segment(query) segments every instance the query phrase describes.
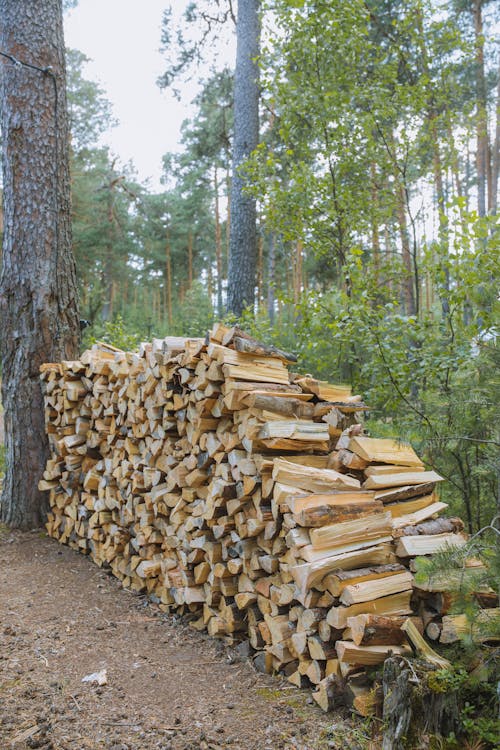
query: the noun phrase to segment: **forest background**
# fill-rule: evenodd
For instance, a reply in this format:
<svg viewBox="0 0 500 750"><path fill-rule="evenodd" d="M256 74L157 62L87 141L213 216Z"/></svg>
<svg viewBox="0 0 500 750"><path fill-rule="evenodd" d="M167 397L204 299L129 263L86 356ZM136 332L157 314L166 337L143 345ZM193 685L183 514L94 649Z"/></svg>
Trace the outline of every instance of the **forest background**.
<svg viewBox="0 0 500 750"><path fill-rule="evenodd" d="M484 0L371 0L364 2L278 0L262 2L260 141L244 172L258 208L258 250L255 304L244 313L243 325L254 334L300 355L300 368L330 381L349 383L369 403L368 427L374 434L405 437L447 481L443 496L473 531L492 521L500 504L499 259L498 188L500 127L499 12L495 2ZM141 340L170 335L201 336L215 320L225 318L230 226L229 201L233 130L233 70L217 66L212 52L221 36L235 33L229 5L199 1L188 6L178 29L168 8L160 21L166 71L158 85L175 87L187 75L203 76L190 119L182 125L182 151L163 156L163 192L152 192L99 141L113 123L112 107L97 84L84 77L85 56L77 50L67 51L68 87L72 141L73 239L79 279L81 316L90 322L84 342L100 339L131 349Z"/></svg>

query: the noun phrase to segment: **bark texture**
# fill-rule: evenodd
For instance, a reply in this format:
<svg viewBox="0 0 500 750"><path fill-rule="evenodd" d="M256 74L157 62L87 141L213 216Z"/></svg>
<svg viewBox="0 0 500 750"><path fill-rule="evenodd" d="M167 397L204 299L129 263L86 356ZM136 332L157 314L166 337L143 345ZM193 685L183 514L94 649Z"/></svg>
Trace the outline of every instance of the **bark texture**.
<svg viewBox="0 0 500 750"><path fill-rule="evenodd" d="M2 397L4 406L7 469L0 511L0 519L10 525L27 528L40 525L45 515L45 495L36 488L48 454L48 443L45 433L39 366L44 362L76 358L79 346L79 320L76 293L75 267L71 247L70 201L63 28L61 0L0 0L0 49L21 61L49 70L44 72L2 59L0 85L5 224L0 293L2 340L1 350L3 370Z"/></svg>
<svg viewBox="0 0 500 750"><path fill-rule="evenodd" d="M390 657L384 662L383 679L383 713L384 731L382 745L382 750L403 750L408 747L407 738L412 718L412 699L413 689L410 680L411 674L409 669L402 668L396 659Z"/></svg>
<svg viewBox="0 0 500 750"><path fill-rule="evenodd" d="M246 306L253 306L255 293L257 252L256 219L256 200L245 193L244 189L246 181L241 166L258 144L259 128L258 108L259 100L259 72L256 58L259 53L260 28L258 12L259 0L239 0L237 24L237 47L234 92L234 115L233 170L230 203L231 222L230 229L230 250L228 284L228 310L239 317Z"/></svg>
<svg viewBox="0 0 500 750"><path fill-rule="evenodd" d="M472 11L474 24L476 52L475 56L476 68L475 72L476 82L476 119L477 141L476 160L478 200L478 216L485 217L491 201L491 170L488 131L487 98L487 91L484 60L484 41L482 12L483 0L473 0Z"/></svg>

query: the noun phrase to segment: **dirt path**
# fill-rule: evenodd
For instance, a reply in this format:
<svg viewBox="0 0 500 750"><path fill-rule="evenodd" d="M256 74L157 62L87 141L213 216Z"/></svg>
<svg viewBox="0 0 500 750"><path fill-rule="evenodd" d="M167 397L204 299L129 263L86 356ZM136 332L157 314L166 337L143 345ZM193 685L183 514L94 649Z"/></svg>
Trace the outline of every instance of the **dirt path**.
<svg viewBox="0 0 500 750"><path fill-rule="evenodd" d="M186 623L165 615L142 597L123 590L118 582L75 551L61 546L41 533L14 534L4 531L0 535L0 749L41 748L45 750L77 750L104 748L111 750L193 750L252 750L350 748L360 747L348 734L354 728L349 719L325 716L311 701L308 691L299 691L278 679L257 673L253 667L219 642L191 629ZM84 676L105 668L109 683L102 687L81 682Z"/></svg>

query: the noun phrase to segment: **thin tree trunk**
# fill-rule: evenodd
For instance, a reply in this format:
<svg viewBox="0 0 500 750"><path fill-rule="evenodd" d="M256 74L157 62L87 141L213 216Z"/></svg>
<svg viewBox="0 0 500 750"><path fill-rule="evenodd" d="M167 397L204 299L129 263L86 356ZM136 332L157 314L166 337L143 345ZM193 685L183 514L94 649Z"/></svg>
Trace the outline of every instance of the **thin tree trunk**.
<svg viewBox="0 0 500 750"><path fill-rule="evenodd" d="M475 58L476 66L476 131L477 145L476 156L478 203L478 214L482 217L486 215L487 209L491 203L492 192L491 187L491 169L489 147L487 112L487 96L484 63L484 45L482 11L483 0L473 0L472 12L474 23L476 54Z"/></svg>
<svg viewBox="0 0 500 750"><path fill-rule="evenodd" d="M298 240L295 244L295 261L293 265L294 272L293 276L294 298L295 305L298 305L302 289L302 262L303 244L302 240Z"/></svg>
<svg viewBox="0 0 500 750"><path fill-rule="evenodd" d="M498 186L500 166L500 61L499 63L496 108L496 126L492 157L492 188L491 211L494 216L496 214L498 207Z"/></svg>
<svg viewBox="0 0 500 750"><path fill-rule="evenodd" d="M375 279L378 280L380 268L380 240L378 218L379 199L377 183L376 165L373 161L371 164L371 195L372 203L371 207L372 251Z"/></svg>
<svg viewBox="0 0 500 750"><path fill-rule="evenodd" d="M438 135L434 117L431 114L429 123L433 147L433 162L434 180L436 193L439 225L438 233L440 248L440 262L443 262L444 294L441 294L441 303L443 314L448 316L449 308L448 293L450 289L449 256L449 223L446 211L446 203L441 158L438 140Z"/></svg>
<svg viewBox="0 0 500 750"><path fill-rule="evenodd" d="M228 310L239 317L245 308L254 304L255 292L257 249L256 224L256 200L244 191L247 182L242 171L243 164L258 144L259 126L258 110L259 96L259 70L257 60L259 49L260 26L258 14L259 0L238 0L237 41L234 94L234 125L231 203L230 252L228 280Z"/></svg>
<svg viewBox="0 0 500 750"><path fill-rule="evenodd" d="M453 181L455 184L455 190L458 198L462 198L464 195L462 182L460 174L459 155L458 150L456 146L451 124L449 117L447 116L446 125L448 140L448 145L450 149L451 157L451 166ZM462 206L460 208L461 215L463 211Z"/></svg>
<svg viewBox="0 0 500 750"><path fill-rule="evenodd" d="M269 318L271 325L274 325L275 315L275 238L274 233L271 233L269 238L268 261L268 273L267 304L267 309Z"/></svg>
<svg viewBox="0 0 500 750"><path fill-rule="evenodd" d="M468 138L466 148L465 175L464 184L464 188L465 208L467 212L469 211L470 199L469 188L471 177L471 161L470 142Z"/></svg>
<svg viewBox="0 0 500 750"><path fill-rule="evenodd" d="M231 189L231 177L229 167L226 171L226 180L227 210L227 214L225 231L226 253L226 266L227 272L229 268L230 248L230 239L231 217L231 203L230 199Z"/></svg>
<svg viewBox="0 0 500 750"><path fill-rule="evenodd" d="M392 265L393 250L388 226L388 222L386 222L384 226L384 248L385 262L387 266ZM388 283L388 289L392 292L394 289L393 277L389 274Z"/></svg>
<svg viewBox="0 0 500 750"><path fill-rule="evenodd" d="M102 280L104 295L104 300L101 312L102 321L108 321L112 318L113 276L114 270L113 247L113 232L114 222L113 199L113 192L114 186L112 177L110 180L107 196L107 228L106 251L102 276Z"/></svg>
<svg viewBox="0 0 500 750"><path fill-rule="evenodd" d="M264 241L262 233L260 233L258 239L258 249L257 272L257 303L260 308L260 304L263 298L263 279L264 273L263 269L264 263L263 259Z"/></svg>
<svg viewBox="0 0 500 750"><path fill-rule="evenodd" d="M188 289L191 289L193 284L193 236L191 231L189 231L188 236Z"/></svg>
<svg viewBox="0 0 500 750"><path fill-rule="evenodd" d="M80 336L74 259L71 250L71 218L67 114L66 109L64 48L61 0L37 1L35 13L32 0L0 0L0 48L17 59L42 68L44 72L3 60L0 85L5 225L0 293L3 374L2 393L4 407L7 468L0 510L0 519L9 525L27 528L39 525L46 517L46 495L37 489L49 452L38 367L43 363L77 358Z"/></svg>
<svg viewBox="0 0 500 750"><path fill-rule="evenodd" d="M169 235L167 230L166 249L165 284L166 284L167 306L167 318L170 327L173 321L172 312L172 279L171 256L171 248Z"/></svg>
<svg viewBox="0 0 500 750"><path fill-rule="evenodd" d="M207 266L207 293L209 300L211 310L213 310L213 290L214 292L213 285L213 270L212 263L208 259Z"/></svg>
<svg viewBox="0 0 500 750"><path fill-rule="evenodd" d="M396 178L396 208L400 237L402 252L402 257L405 270L405 277L403 283L403 288L406 310L406 314L410 316L415 315L416 310L414 285L413 276L413 265L406 213L406 204L404 188L398 178Z"/></svg>
<svg viewBox="0 0 500 750"><path fill-rule="evenodd" d="M222 243L220 217L219 200L219 194L218 171L216 165L214 168L214 186L215 208L215 235L216 257L217 283L217 313L219 317L223 315L223 308L222 291L223 283L222 260Z"/></svg>
<svg viewBox="0 0 500 750"><path fill-rule="evenodd" d="M448 295L450 284L448 262L449 240L449 225L447 216L441 154L439 144L439 136L435 103L435 95L432 82L428 83L428 103L427 120L430 136L432 154L433 172L436 195L438 219L438 233L440 248L440 263L443 259L443 274L445 281L444 285L445 293L440 294L442 308L444 316L449 313ZM419 32L419 46L422 58L424 72L430 82L432 77L429 67L428 55L422 15L420 8L417 12L417 21Z"/></svg>

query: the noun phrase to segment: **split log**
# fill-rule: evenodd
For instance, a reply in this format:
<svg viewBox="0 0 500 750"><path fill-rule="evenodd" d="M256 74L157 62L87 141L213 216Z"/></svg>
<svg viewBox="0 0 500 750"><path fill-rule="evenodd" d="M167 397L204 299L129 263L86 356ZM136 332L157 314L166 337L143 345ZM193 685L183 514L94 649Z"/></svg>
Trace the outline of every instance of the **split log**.
<svg viewBox="0 0 500 750"><path fill-rule="evenodd" d="M376 665L384 662L386 658L392 654L403 655L411 655L411 648L407 645L388 644L384 645L359 646L350 641L337 641L336 646L337 655L340 661L363 666Z"/></svg>
<svg viewBox="0 0 500 750"><path fill-rule="evenodd" d="M435 652L426 642L415 626L411 619L407 619L401 627L415 648L421 658L439 668L451 668L451 665L449 661Z"/></svg>
<svg viewBox="0 0 500 750"><path fill-rule="evenodd" d="M352 437L349 445L349 449L369 462L392 464L411 467L422 467L422 462L411 447L402 443L389 439L379 439L360 436Z"/></svg>
<svg viewBox="0 0 500 750"><path fill-rule="evenodd" d="M314 699L322 709L325 712L331 711L335 708L345 705L346 701L346 696L345 691L346 685L343 679L334 674L331 674L323 679L317 686L316 690L312 695Z"/></svg>
<svg viewBox="0 0 500 750"><path fill-rule="evenodd" d="M393 618L379 615L365 614L362 614L347 618L347 625L350 629L354 644L359 646L380 645L385 645L390 644L401 645L406 639L405 632L401 630L401 626L404 620L401 618Z"/></svg>

